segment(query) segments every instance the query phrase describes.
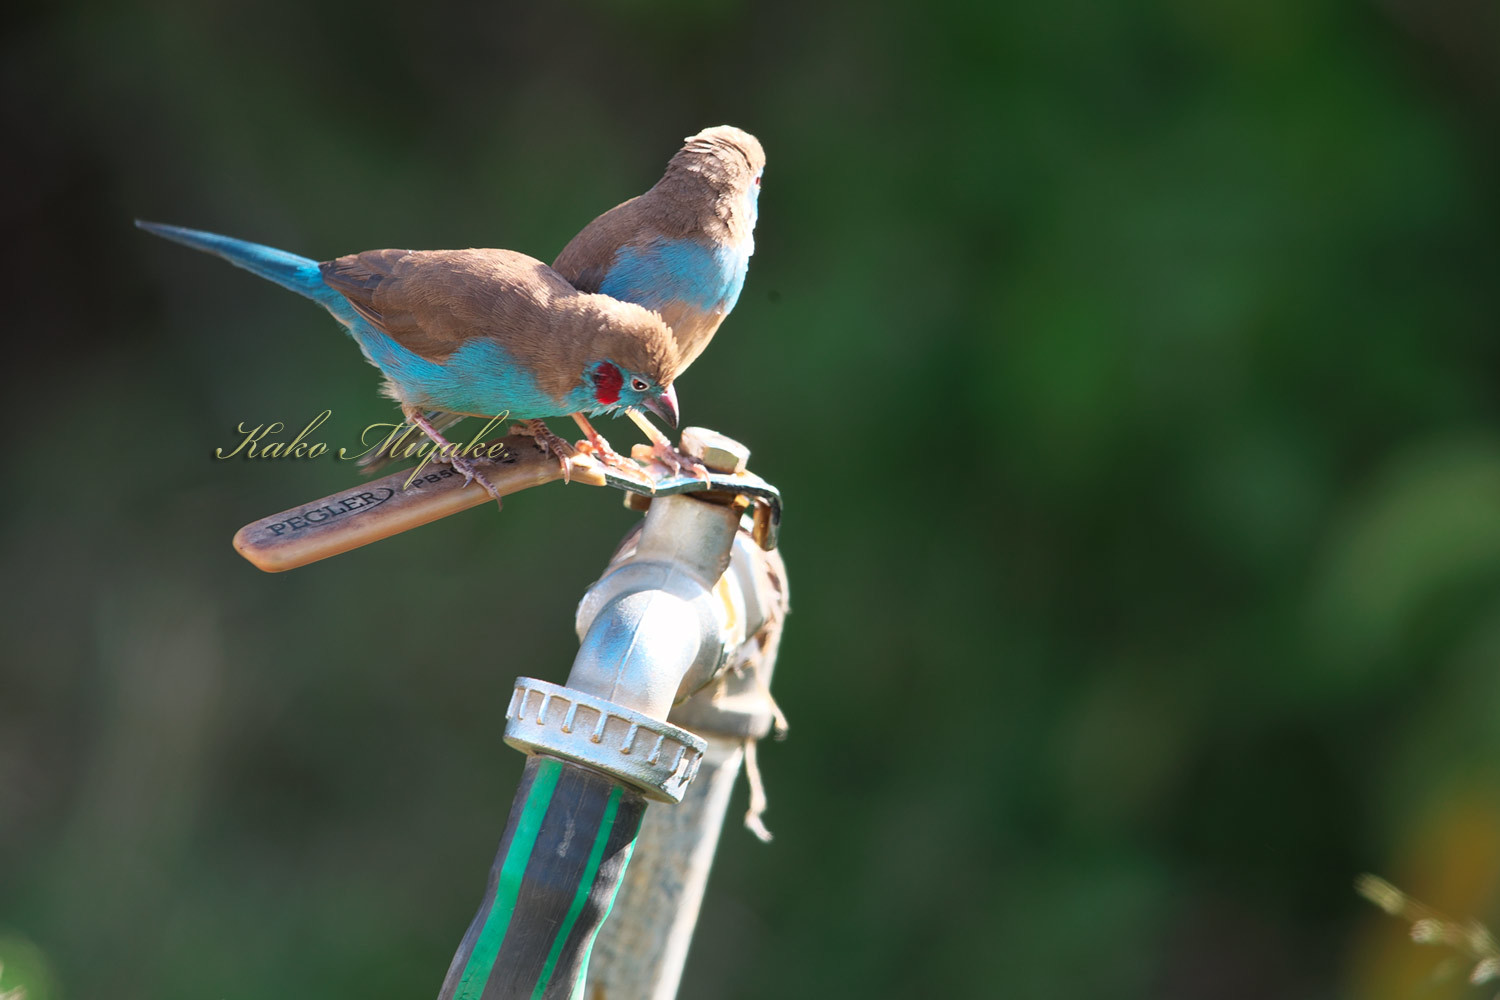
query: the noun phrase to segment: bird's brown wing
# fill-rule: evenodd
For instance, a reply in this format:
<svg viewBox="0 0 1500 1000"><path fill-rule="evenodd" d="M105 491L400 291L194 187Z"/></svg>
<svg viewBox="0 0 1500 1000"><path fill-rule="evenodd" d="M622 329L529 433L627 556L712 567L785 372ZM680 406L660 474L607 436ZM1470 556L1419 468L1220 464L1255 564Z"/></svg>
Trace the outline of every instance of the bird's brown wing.
<svg viewBox="0 0 1500 1000"><path fill-rule="evenodd" d="M414 251L387 249L349 255L319 264L325 283L343 295L362 318L415 354L441 363L472 338L486 336L527 341L545 335L548 319L547 305L560 295L573 295L573 288L545 264L523 254L505 250Z"/></svg>

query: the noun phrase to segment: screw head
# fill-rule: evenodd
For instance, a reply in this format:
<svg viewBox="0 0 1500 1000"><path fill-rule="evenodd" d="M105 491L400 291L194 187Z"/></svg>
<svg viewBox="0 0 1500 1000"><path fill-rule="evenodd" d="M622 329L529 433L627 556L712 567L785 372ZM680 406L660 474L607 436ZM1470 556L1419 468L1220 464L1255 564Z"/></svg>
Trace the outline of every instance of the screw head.
<svg viewBox="0 0 1500 1000"><path fill-rule="evenodd" d="M697 459L713 472L732 474L744 472L747 466L750 452L746 446L718 432L705 428L690 426L681 431L680 446L683 452Z"/></svg>

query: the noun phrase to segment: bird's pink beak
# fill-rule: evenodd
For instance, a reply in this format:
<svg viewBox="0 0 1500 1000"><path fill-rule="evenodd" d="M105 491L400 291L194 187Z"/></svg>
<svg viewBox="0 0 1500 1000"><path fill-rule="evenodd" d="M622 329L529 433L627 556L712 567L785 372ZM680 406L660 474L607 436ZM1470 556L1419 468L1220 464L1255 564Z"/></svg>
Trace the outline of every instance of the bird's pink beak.
<svg viewBox="0 0 1500 1000"><path fill-rule="evenodd" d="M674 430L679 424L678 405L675 388L669 386L660 396L645 399L642 404L658 416Z"/></svg>

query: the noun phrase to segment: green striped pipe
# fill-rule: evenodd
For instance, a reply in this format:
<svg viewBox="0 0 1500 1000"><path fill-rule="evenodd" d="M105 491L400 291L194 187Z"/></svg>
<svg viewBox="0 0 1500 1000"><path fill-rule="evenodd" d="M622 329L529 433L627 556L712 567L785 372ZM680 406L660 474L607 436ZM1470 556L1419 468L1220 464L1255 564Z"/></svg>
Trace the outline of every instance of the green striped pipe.
<svg viewBox="0 0 1500 1000"><path fill-rule="evenodd" d="M596 935L610 911L632 853L646 805L644 797L591 770L544 756L529 756L490 875L485 896L456 953L438 1000L569 1000L581 997L588 960Z"/></svg>

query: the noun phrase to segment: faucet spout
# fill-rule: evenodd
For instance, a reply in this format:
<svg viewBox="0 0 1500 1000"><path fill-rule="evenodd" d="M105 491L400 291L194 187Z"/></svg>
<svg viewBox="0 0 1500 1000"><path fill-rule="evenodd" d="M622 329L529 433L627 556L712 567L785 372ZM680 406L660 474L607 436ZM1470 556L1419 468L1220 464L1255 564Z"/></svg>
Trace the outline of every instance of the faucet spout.
<svg viewBox="0 0 1500 1000"><path fill-rule="evenodd" d="M729 565L740 514L732 507L683 496L658 498L651 505L635 548L621 559L588 591L579 607L576 624L581 643L566 685L664 721L674 702L706 683L723 664L729 649L742 640L743 616L735 613L736 602L720 593L724 571Z"/></svg>

